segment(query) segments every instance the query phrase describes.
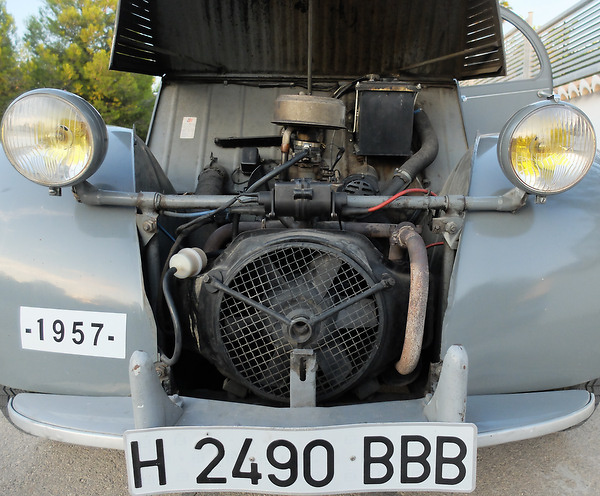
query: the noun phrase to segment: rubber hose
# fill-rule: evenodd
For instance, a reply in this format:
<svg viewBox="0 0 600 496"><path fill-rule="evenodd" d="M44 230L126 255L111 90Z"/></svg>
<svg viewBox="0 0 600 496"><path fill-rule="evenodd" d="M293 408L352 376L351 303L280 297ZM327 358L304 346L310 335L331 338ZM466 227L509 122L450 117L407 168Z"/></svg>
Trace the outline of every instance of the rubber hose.
<svg viewBox="0 0 600 496"><path fill-rule="evenodd" d="M414 128L421 141L421 148L405 162L397 171L387 186L382 191L382 196L391 196L401 191L407 187L417 175L433 162L437 156L439 148L437 136L429 119L425 112L421 110L415 112L414 119Z"/></svg>

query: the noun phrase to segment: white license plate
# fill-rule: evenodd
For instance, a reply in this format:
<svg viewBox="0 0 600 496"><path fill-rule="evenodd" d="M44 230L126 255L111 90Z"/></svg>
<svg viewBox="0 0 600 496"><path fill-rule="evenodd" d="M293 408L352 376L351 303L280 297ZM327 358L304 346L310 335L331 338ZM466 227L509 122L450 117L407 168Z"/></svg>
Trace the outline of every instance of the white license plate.
<svg viewBox="0 0 600 496"><path fill-rule="evenodd" d="M396 423L351 425L316 428L286 429L241 427L176 427L126 431L124 436L130 494L137 495L184 491L207 492L231 491L286 494L323 494L383 491L438 491L471 492L475 486L476 444L476 426L471 424L425 423Z"/></svg>
<svg viewBox="0 0 600 496"><path fill-rule="evenodd" d="M126 314L118 313L82 311L21 306L20 311L20 331L22 348L31 350L78 355L125 359L126 347Z"/></svg>

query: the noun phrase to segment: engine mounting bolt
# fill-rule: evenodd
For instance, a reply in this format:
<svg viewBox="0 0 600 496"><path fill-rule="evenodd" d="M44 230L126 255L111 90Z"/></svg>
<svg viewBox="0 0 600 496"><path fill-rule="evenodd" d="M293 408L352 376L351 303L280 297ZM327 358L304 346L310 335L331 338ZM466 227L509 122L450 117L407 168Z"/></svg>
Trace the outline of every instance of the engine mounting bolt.
<svg viewBox="0 0 600 496"><path fill-rule="evenodd" d="M143 222L142 227L145 232L150 233L155 232L156 228L156 227L155 223L151 220L147 220Z"/></svg>
<svg viewBox="0 0 600 496"><path fill-rule="evenodd" d="M451 233L453 234L457 232L458 228L457 224L453 222L448 222L447 226L446 227L447 232Z"/></svg>

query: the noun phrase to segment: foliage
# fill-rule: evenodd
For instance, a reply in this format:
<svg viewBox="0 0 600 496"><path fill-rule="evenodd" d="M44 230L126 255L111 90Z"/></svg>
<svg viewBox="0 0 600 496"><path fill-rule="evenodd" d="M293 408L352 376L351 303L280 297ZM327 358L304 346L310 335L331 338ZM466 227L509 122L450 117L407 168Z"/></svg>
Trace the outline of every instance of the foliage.
<svg viewBox="0 0 600 496"><path fill-rule="evenodd" d="M22 82L21 73L19 69L16 49L13 41L16 37L16 30L13 17L6 10L5 0L0 0L0 115L2 115L9 104L22 90Z"/></svg>
<svg viewBox="0 0 600 496"><path fill-rule="evenodd" d="M152 93L152 77L108 70L117 0L45 0L37 15L29 18L24 39L24 55L20 65L25 89L48 87L61 88L79 95L95 106L108 124L130 127L135 126L141 136L145 135L148 128L154 97Z"/></svg>

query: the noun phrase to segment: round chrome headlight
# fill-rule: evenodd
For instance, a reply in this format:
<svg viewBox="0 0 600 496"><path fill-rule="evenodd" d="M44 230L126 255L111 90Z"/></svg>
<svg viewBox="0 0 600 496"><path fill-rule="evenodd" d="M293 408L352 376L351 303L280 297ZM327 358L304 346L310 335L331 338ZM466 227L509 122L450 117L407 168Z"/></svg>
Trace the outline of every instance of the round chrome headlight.
<svg viewBox="0 0 600 496"><path fill-rule="evenodd" d="M596 150L596 139L593 127L586 115L577 108L569 104L547 101L531 105L520 110L507 122L499 136L498 149L499 160L506 176L515 186L529 193L544 196L562 192L574 186L585 176L593 162Z"/></svg>
<svg viewBox="0 0 600 496"><path fill-rule="evenodd" d="M1 137L4 150L9 160L18 172L32 181L48 187L62 187L82 182L92 175L98 168L106 153L108 139L106 125L96 109L80 97L65 91L53 89L38 89L23 94L11 103L3 117L1 127Z"/></svg>

